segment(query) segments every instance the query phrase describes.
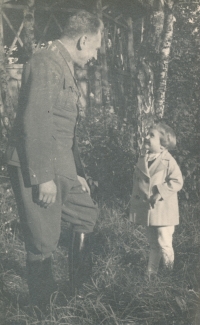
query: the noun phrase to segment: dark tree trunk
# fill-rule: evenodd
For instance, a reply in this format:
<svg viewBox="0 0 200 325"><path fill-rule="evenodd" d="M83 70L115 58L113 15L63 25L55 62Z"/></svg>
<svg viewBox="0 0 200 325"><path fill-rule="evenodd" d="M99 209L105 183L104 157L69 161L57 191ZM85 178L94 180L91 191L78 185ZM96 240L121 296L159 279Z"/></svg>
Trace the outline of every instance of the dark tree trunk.
<svg viewBox="0 0 200 325"><path fill-rule="evenodd" d="M128 30L128 58L130 71L131 79L131 84L133 84L134 77L135 73L135 64L134 47L134 41L133 26L133 22L131 17L130 16L127 20ZM133 89L133 87L132 86L131 89L131 93Z"/></svg>
<svg viewBox="0 0 200 325"><path fill-rule="evenodd" d="M24 10L24 50L25 60L29 59L34 51L35 49L34 27L34 18L35 4L35 0L28 0L26 8Z"/></svg>
<svg viewBox="0 0 200 325"><path fill-rule="evenodd" d="M100 55L101 73L101 81L103 105L110 105L110 86L108 80L108 68L106 54L106 37L107 39L106 28L102 34L102 43L100 51ZM94 11L98 17L102 20L103 16L102 9L102 0L96 0Z"/></svg>

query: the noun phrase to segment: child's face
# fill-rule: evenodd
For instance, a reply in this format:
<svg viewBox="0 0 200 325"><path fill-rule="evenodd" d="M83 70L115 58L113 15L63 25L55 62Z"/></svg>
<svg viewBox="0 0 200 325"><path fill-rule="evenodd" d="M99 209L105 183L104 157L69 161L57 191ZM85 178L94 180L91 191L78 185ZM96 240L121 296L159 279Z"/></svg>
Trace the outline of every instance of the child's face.
<svg viewBox="0 0 200 325"><path fill-rule="evenodd" d="M160 133L155 129L150 129L145 139L144 144L145 148L151 153L160 153L162 151L163 147L161 146L160 139Z"/></svg>

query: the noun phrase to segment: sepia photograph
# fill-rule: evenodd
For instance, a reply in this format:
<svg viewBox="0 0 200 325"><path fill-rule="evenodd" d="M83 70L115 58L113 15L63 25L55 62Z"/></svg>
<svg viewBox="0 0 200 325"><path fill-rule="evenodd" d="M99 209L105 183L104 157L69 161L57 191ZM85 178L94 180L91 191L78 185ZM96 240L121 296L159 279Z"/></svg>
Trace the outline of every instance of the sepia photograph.
<svg viewBox="0 0 200 325"><path fill-rule="evenodd" d="M200 0L0 0L0 325L200 325Z"/></svg>

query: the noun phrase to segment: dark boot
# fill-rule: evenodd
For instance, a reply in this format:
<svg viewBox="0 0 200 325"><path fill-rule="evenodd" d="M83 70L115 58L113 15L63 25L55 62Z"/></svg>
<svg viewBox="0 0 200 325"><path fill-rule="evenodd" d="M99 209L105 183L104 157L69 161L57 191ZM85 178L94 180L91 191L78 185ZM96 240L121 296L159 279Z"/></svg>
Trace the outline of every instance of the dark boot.
<svg viewBox="0 0 200 325"><path fill-rule="evenodd" d="M92 274L92 268L91 245L91 235L90 233L88 234L76 232L72 232L70 241L69 252L69 270L70 292L72 296L73 296L80 293L80 289L81 289L83 283L87 282L90 278Z"/></svg>
<svg viewBox="0 0 200 325"><path fill-rule="evenodd" d="M53 292L56 291L56 285L53 276L52 271L51 258L48 258L42 261L27 261L27 279L31 301L33 305L38 307L41 311L45 311L47 306L50 304L50 297Z"/></svg>

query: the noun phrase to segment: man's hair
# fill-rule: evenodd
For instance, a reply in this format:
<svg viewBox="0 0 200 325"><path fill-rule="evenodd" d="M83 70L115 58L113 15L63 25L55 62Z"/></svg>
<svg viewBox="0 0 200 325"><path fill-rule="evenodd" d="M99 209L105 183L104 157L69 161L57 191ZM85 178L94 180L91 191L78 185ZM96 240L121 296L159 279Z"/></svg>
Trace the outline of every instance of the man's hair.
<svg viewBox="0 0 200 325"><path fill-rule="evenodd" d="M160 142L163 147L170 150L174 149L176 146L176 137L175 133L172 128L163 122L154 122L150 128L156 129L160 134Z"/></svg>
<svg viewBox="0 0 200 325"><path fill-rule="evenodd" d="M62 35L72 39L75 37L80 36L84 34L97 34L99 30L102 31L103 29L103 22L96 16L95 15L84 10L70 9L72 10L68 10L66 18L66 22Z"/></svg>

